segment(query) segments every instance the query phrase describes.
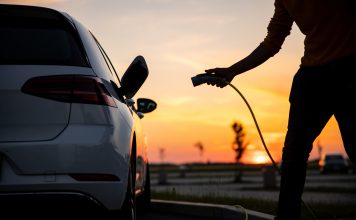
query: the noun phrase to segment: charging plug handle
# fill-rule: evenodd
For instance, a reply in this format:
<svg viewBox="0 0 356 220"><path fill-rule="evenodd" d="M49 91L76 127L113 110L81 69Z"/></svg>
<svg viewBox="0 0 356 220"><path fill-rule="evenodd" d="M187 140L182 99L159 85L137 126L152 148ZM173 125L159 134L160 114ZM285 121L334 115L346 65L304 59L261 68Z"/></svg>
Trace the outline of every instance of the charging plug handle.
<svg viewBox="0 0 356 220"><path fill-rule="evenodd" d="M222 83L226 83L225 79L214 75L213 74L203 73L201 74L199 74L193 77L191 77L192 82L194 87L198 86L205 83L217 83L221 84Z"/></svg>

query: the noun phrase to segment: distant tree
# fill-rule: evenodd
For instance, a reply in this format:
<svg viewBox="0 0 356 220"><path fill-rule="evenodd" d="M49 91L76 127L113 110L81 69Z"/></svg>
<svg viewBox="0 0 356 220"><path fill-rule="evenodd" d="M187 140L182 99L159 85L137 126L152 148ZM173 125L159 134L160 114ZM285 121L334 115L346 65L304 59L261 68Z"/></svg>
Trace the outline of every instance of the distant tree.
<svg viewBox="0 0 356 220"><path fill-rule="evenodd" d="M204 152L204 147L202 143L201 142L197 142L194 146L195 147L198 149L200 158L201 158Z"/></svg>
<svg viewBox="0 0 356 220"><path fill-rule="evenodd" d="M320 144L320 140L318 138L317 143L317 145L319 157L319 161L321 159L323 150L323 146Z"/></svg>
<svg viewBox="0 0 356 220"><path fill-rule="evenodd" d="M232 144L232 148L235 152L235 157L236 169L235 182L240 182L242 177L242 172L240 164L241 159L247 147L248 143L246 143L245 138L245 131L244 127L241 122L236 121L232 124L232 128L235 134L235 138Z"/></svg>
<svg viewBox="0 0 356 220"><path fill-rule="evenodd" d="M160 169L159 175L158 182L159 185L163 185L167 184L167 176L166 172L164 168L165 164L164 165L165 153L165 149L163 148L159 148L159 155L161 160Z"/></svg>
<svg viewBox="0 0 356 220"><path fill-rule="evenodd" d="M159 148L159 155L161 160L161 164L165 163L164 162L165 154L165 149L163 148Z"/></svg>

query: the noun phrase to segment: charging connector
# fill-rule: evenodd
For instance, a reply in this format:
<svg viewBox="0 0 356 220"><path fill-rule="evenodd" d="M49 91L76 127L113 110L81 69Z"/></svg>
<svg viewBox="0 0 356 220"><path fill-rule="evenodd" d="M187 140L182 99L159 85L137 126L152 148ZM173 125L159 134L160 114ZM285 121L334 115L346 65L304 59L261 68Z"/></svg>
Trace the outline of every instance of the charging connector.
<svg viewBox="0 0 356 220"><path fill-rule="evenodd" d="M192 82L194 87L198 86L205 83L215 83L222 84L227 83L224 79L213 74L203 73L201 74L199 74L193 77L191 77Z"/></svg>

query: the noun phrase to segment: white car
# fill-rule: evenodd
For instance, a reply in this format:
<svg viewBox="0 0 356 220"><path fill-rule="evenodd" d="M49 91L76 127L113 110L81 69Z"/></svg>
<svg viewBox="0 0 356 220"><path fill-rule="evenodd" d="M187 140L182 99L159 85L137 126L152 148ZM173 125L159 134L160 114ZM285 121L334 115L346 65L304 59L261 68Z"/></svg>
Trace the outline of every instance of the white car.
<svg viewBox="0 0 356 220"><path fill-rule="evenodd" d="M120 80L109 58L92 33L75 19L66 13L51 9L41 7L0 4L0 204L1 210L11 205L21 208L38 202L63 208L77 209L81 205L112 211L129 219L136 219L136 201L148 206L150 199L150 188L146 140L141 123L142 114L153 111L156 107L156 103L150 99L138 98L136 108L133 98L148 76L148 70L145 60L142 56L136 57Z"/></svg>

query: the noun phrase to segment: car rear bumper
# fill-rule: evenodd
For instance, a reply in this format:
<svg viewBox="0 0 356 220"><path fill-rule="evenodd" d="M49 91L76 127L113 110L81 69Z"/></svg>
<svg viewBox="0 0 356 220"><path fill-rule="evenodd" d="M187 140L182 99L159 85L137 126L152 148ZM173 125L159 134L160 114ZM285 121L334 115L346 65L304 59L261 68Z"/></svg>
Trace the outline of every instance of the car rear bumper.
<svg viewBox="0 0 356 220"><path fill-rule="evenodd" d="M63 141L62 135L53 141L39 142L0 143L0 195L4 198L14 198L14 201L18 201L18 198L27 198L23 201L29 201L29 198L34 198L34 203L39 198L50 197L54 200L63 201L63 205L85 201L84 204L94 204L109 210L117 210L121 208L126 194L128 170L125 157L115 151L115 146L110 142L104 142L97 140L100 136L98 138L94 136L85 136L81 139L76 135L76 139L70 137L65 138L67 142ZM100 131L110 134L110 128L104 127L96 127L92 126L91 129L95 129L96 133L100 135ZM73 177L73 175L95 174L99 178L83 179ZM72 135L79 134L68 128L64 134ZM104 177L116 177L107 179L100 178L100 174ZM77 140L75 145L69 140ZM79 129L83 132L87 131L84 128Z"/></svg>
<svg viewBox="0 0 356 220"><path fill-rule="evenodd" d="M29 207L46 207L51 208L62 207L59 209L76 209L88 208L99 209L116 210L121 209L126 193L127 183L121 180L113 181L79 181L72 178L71 176L63 174L27 175L20 175L16 174L8 163L3 160L1 169L0 184L0 207L10 206L14 205L21 209Z"/></svg>
<svg viewBox="0 0 356 220"><path fill-rule="evenodd" d="M60 211L78 211L87 210L98 211L107 209L101 203L94 198L90 196L83 193L77 192L19 192L15 193L0 193L0 205L4 211L7 209L14 210L15 207L17 211L18 210L28 210L38 212L51 210Z"/></svg>

